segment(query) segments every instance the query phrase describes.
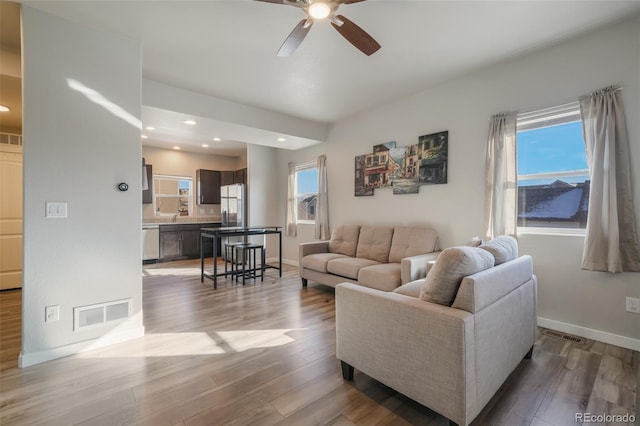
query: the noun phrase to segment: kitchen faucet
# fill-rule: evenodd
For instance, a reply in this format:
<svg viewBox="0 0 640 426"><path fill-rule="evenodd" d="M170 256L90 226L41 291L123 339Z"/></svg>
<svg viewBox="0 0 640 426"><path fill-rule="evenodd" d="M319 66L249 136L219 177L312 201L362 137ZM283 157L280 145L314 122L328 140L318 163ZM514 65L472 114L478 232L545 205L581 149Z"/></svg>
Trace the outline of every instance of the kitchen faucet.
<svg viewBox="0 0 640 426"><path fill-rule="evenodd" d="M176 222L177 221L177 217L179 213L175 213L172 218L172 222Z"/></svg>

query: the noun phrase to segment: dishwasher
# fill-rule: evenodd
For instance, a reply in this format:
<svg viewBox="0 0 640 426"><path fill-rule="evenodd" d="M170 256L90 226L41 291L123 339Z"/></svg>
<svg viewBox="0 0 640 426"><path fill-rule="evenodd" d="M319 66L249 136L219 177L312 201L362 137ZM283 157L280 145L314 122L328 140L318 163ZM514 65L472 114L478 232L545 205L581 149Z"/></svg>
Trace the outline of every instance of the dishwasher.
<svg viewBox="0 0 640 426"><path fill-rule="evenodd" d="M142 257L143 263L150 263L157 262L159 257L159 225L144 225L142 229Z"/></svg>

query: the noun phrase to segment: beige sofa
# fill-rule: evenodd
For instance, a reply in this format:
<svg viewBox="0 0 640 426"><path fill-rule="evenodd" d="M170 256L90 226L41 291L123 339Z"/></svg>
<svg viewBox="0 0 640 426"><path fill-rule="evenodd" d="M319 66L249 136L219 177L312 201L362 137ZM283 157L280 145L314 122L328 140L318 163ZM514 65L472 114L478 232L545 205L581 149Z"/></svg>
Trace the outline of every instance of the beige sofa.
<svg viewBox="0 0 640 426"><path fill-rule="evenodd" d="M426 276L426 270L429 261L437 258L438 237L434 230L426 227L412 226L385 226L346 224L334 229L330 240L305 243L299 244L299 270L304 288L309 280L334 287L341 282L350 282L385 291L392 291L400 285Z"/></svg>
<svg viewBox="0 0 640 426"><path fill-rule="evenodd" d="M454 424L468 425L481 411L510 374L524 358L531 358L536 332L536 278L533 274L532 257L522 256L462 278L455 293L452 306L425 301L427 284L433 273L438 274L439 257L426 279L406 284L390 293L347 283L336 286L336 312L337 358L341 360L344 379L353 380L354 368L441 414ZM449 249L441 253L442 258Z"/></svg>

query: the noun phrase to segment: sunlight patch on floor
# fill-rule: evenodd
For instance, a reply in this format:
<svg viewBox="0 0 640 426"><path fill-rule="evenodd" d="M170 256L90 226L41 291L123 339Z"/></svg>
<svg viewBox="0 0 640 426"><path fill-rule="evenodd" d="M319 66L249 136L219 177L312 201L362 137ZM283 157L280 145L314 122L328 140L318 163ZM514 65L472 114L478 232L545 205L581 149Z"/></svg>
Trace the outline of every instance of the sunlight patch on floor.
<svg viewBox="0 0 640 426"><path fill-rule="evenodd" d="M269 330L248 330L226 331L220 331L216 333L234 352L242 352L251 349L271 347L282 346L293 342L296 340L287 334L285 334L298 329L273 329Z"/></svg>
<svg viewBox="0 0 640 426"><path fill-rule="evenodd" d="M80 358L88 359L93 358L133 358L214 355L242 352L253 349L283 346L296 341L296 339L286 334L292 331L305 329L268 329L266 330L242 330L222 331L209 333L205 332L162 333L147 334L142 338L132 340L100 349L84 352L76 355Z"/></svg>
<svg viewBox="0 0 640 426"><path fill-rule="evenodd" d="M200 268L178 267L180 268L142 268L142 276L200 276L201 273Z"/></svg>

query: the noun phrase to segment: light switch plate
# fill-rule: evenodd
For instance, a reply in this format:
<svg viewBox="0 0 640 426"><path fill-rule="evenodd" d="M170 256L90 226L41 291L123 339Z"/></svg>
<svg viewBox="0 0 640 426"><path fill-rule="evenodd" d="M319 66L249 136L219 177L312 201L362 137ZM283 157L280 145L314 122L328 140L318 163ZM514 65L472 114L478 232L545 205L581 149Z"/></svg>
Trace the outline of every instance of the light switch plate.
<svg viewBox="0 0 640 426"><path fill-rule="evenodd" d="M67 218L67 202L46 202L46 218Z"/></svg>

